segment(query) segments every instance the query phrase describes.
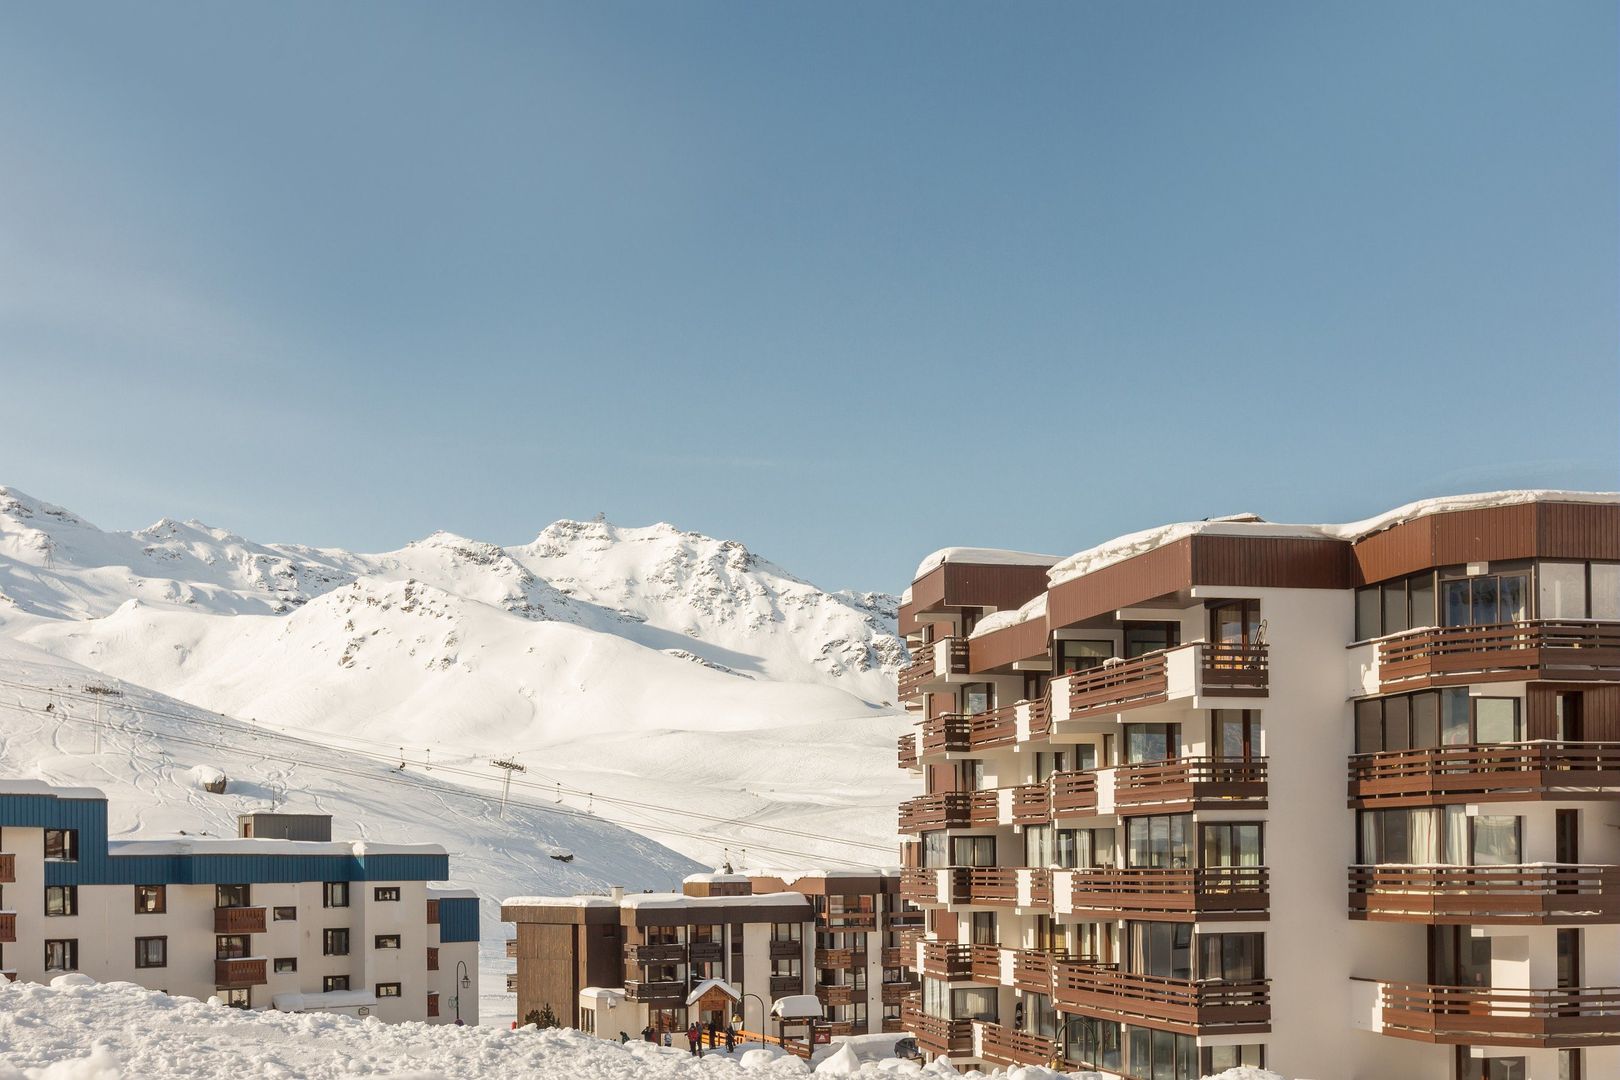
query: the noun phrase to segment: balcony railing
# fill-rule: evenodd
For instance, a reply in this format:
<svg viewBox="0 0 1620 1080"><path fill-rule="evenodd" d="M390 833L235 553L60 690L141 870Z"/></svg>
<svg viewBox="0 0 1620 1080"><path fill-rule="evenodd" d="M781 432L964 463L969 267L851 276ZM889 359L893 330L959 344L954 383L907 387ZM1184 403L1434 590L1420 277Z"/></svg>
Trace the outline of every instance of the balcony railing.
<svg viewBox="0 0 1620 1080"><path fill-rule="evenodd" d="M1120 814L1159 812L1172 808L1203 809L1264 809L1267 797L1267 759L1230 759L1206 757L1186 757L1121 766L1115 770L1115 805Z"/></svg>
<svg viewBox="0 0 1620 1080"><path fill-rule="evenodd" d="M925 686L943 676L966 673L968 661L968 642L966 638L950 637L922 645L912 651L912 663L900 671L898 678L898 692L901 699L913 698Z"/></svg>
<svg viewBox="0 0 1620 1080"><path fill-rule="evenodd" d="M1620 622L1570 622L1549 619L1467 626L1422 628L1380 639L1377 644L1379 682L1382 691L1494 681L1522 681L1532 679L1579 681L1620 678Z"/></svg>
<svg viewBox="0 0 1620 1080"><path fill-rule="evenodd" d="M1055 1043L1053 1039L1000 1024L983 1023L979 1025L979 1050L985 1060L1004 1065L1047 1065L1053 1060Z"/></svg>
<svg viewBox="0 0 1620 1080"><path fill-rule="evenodd" d="M891 982L882 984L880 988L880 999L882 1004L890 1005L903 1003L908 996L916 992L919 988L919 984L915 979L907 981Z"/></svg>
<svg viewBox="0 0 1620 1080"><path fill-rule="evenodd" d="M786 940L782 941L774 940L769 943L768 954L771 959L783 959L802 956L803 951L803 944L799 941Z"/></svg>
<svg viewBox="0 0 1620 1080"><path fill-rule="evenodd" d="M1108 664L1066 676L1067 716L1072 719L1160 703L1168 700L1168 686L1165 651L1158 651L1129 660Z"/></svg>
<svg viewBox="0 0 1620 1080"><path fill-rule="evenodd" d="M1620 988L1518 989L1382 982L1379 986L1379 1009L1383 1033L1430 1042L1516 1046L1570 1046L1620 1043Z"/></svg>
<svg viewBox="0 0 1620 1080"><path fill-rule="evenodd" d="M645 1003L659 1003L684 1002L688 991L687 983L682 980L663 980L659 981L625 980L624 989L627 1000Z"/></svg>
<svg viewBox="0 0 1620 1080"><path fill-rule="evenodd" d="M0 853L0 884L9 884L15 882L15 855L11 853Z"/></svg>
<svg viewBox="0 0 1620 1080"><path fill-rule="evenodd" d="M632 944L624 947L624 957L627 962L633 964L672 963L683 963L687 961L687 946L683 943L659 943L657 944Z"/></svg>
<svg viewBox="0 0 1620 1080"><path fill-rule="evenodd" d="M0 943L16 943L16 917L14 913L6 912L0 914Z"/></svg>
<svg viewBox="0 0 1620 1080"><path fill-rule="evenodd" d="M1263 866L1162 869L1152 868L1097 869L1077 870L1072 873L1071 903L1073 912L1159 921L1194 921L1201 918L1242 919L1265 919L1269 908L1269 875Z"/></svg>
<svg viewBox="0 0 1620 1080"><path fill-rule="evenodd" d="M774 996L802 994L804 981L801 976L783 975L771 975L769 982L770 993Z"/></svg>
<svg viewBox="0 0 1620 1080"><path fill-rule="evenodd" d="M1263 1032L1270 1029L1269 983L1265 981L1190 980L1121 972L1112 966L1060 960L1054 967L1054 1001L1058 1009L1088 1016L1146 1022L1150 1026L1191 1034Z"/></svg>
<svg viewBox="0 0 1620 1080"><path fill-rule="evenodd" d="M819 969L836 970L844 970L866 966L866 954L849 948L843 949L817 949L814 954L814 966Z"/></svg>
<svg viewBox="0 0 1620 1080"><path fill-rule="evenodd" d="M1207 696L1264 696L1268 694L1269 672L1269 653L1267 644L1258 643L1201 642L1198 646L1200 650L1201 692Z"/></svg>
<svg viewBox="0 0 1620 1080"><path fill-rule="evenodd" d="M930 680L934 674L934 654L937 643L931 642L914 647L911 651L911 663L901 669L898 675L898 693L901 700L915 696L921 686Z"/></svg>
<svg viewBox="0 0 1620 1080"><path fill-rule="evenodd" d="M946 753L969 753L1013 744L1017 741L1016 704L976 714L948 713L925 719L922 725L922 753L924 757Z"/></svg>
<svg viewBox="0 0 1620 1080"><path fill-rule="evenodd" d="M971 1052L973 1040L972 1021L967 1019L944 1019L927 1015L914 1004L908 1003L902 1009L902 1025L917 1038L920 1048L932 1056L949 1054L958 1055Z"/></svg>
<svg viewBox="0 0 1620 1080"><path fill-rule="evenodd" d="M1490 801L1548 800L1620 797L1620 742L1564 742L1548 740L1516 743L1466 744L1352 755L1349 770L1349 796L1365 805L1400 805Z"/></svg>
<svg viewBox="0 0 1620 1080"><path fill-rule="evenodd" d="M263 958L236 958L234 959L216 959L214 973L216 986L236 988L267 984L267 961Z"/></svg>
<svg viewBox="0 0 1620 1080"><path fill-rule="evenodd" d="M886 947L881 950L880 965L886 968L891 968L907 966L915 954L914 947L909 953L903 945L899 947ZM905 943L907 932L901 934L900 940ZM920 929L916 932L921 933Z"/></svg>
<svg viewBox="0 0 1620 1080"><path fill-rule="evenodd" d="M970 823L970 792L939 792L915 797L901 804L899 813L898 832L913 834L926 830L967 827Z"/></svg>
<svg viewBox="0 0 1620 1080"><path fill-rule="evenodd" d="M264 933L266 929L266 907L215 907L214 933L228 935L257 934Z"/></svg>
<svg viewBox="0 0 1620 1080"><path fill-rule="evenodd" d="M1051 807L1054 815L1069 814L1096 815L1098 806L1096 773L1092 771L1056 772L1051 779Z"/></svg>
<svg viewBox="0 0 1620 1080"><path fill-rule="evenodd" d="M1505 865L1457 867L1388 866L1355 866L1350 868L1350 914L1357 918L1459 925L1485 923L1563 924L1620 922L1620 865Z"/></svg>
<svg viewBox="0 0 1620 1080"><path fill-rule="evenodd" d="M505 945L505 956L509 959L518 959L518 942L516 938L506 940Z"/></svg>
<svg viewBox="0 0 1620 1080"><path fill-rule="evenodd" d="M1050 787L1046 784L1030 784L1017 786L1012 789L1012 820L1015 825L1045 824L1050 822L1052 814Z"/></svg>
<svg viewBox="0 0 1620 1080"><path fill-rule="evenodd" d="M1001 970L1001 948L993 944L974 944L968 946L971 973L970 977L978 982L994 984L1000 982Z"/></svg>
<svg viewBox="0 0 1620 1080"><path fill-rule="evenodd" d="M922 943L922 973L927 976L948 981L969 979L972 973L972 961L971 946L957 943L950 943L930 940Z"/></svg>
<svg viewBox="0 0 1620 1080"><path fill-rule="evenodd" d="M898 767L904 769L911 769L919 767L919 738L918 733L908 733L898 737L897 748Z"/></svg>
<svg viewBox="0 0 1620 1080"><path fill-rule="evenodd" d="M818 984L815 992L817 997L825 1007L835 1007L853 1004L857 999L857 990L851 985L824 985ZM858 995L860 1000L864 1000L866 995L864 990L860 990Z"/></svg>

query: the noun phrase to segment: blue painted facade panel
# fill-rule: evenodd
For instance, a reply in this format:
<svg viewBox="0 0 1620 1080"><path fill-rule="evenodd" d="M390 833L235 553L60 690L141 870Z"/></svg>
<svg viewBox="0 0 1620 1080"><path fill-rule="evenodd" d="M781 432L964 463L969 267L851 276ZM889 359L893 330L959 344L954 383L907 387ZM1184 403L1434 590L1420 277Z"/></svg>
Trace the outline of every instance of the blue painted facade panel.
<svg viewBox="0 0 1620 1080"><path fill-rule="evenodd" d="M474 897L445 897L438 901L441 942L475 942L479 940L479 900Z"/></svg>

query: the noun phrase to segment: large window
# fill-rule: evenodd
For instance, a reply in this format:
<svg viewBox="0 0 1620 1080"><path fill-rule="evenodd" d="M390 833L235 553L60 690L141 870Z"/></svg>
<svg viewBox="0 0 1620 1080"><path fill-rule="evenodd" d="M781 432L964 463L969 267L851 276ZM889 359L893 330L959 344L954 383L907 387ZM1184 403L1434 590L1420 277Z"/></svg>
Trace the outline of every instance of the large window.
<svg viewBox="0 0 1620 1080"><path fill-rule="evenodd" d="M1361 588L1356 591L1355 640L1366 640L1411 629L1436 625L1435 576L1434 571L1427 571L1397 580Z"/></svg>
<svg viewBox="0 0 1620 1080"><path fill-rule="evenodd" d="M1129 818L1126 822L1126 854L1128 867L1168 869L1188 868L1194 865L1194 853L1192 845L1191 815L1157 815Z"/></svg>
<svg viewBox="0 0 1620 1080"><path fill-rule="evenodd" d="M1127 923L1128 969L1130 973L1177 979L1192 979L1192 927L1188 924L1157 922L1132 921Z"/></svg>
<svg viewBox="0 0 1620 1080"><path fill-rule="evenodd" d="M216 907L227 908L247 907L251 905L251 892L249 884L218 884L216 888Z"/></svg>
<svg viewBox="0 0 1620 1080"><path fill-rule="evenodd" d="M1065 1023L1062 1034L1067 1041L1066 1056L1069 1060L1112 1071L1118 1071L1122 1066L1122 1027L1118 1022L1078 1016L1072 1023Z"/></svg>
<svg viewBox="0 0 1620 1080"><path fill-rule="evenodd" d="M1508 574L1486 574L1442 580L1440 584L1440 612L1442 624L1446 626L1471 626L1522 621L1529 617L1529 576L1526 571Z"/></svg>
<svg viewBox="0 0 1620 1080"><path fill-rule="evenodd" d="M44 967L46 971L76 971L78 967L78 943L76 939L62 939L60 940L45 940L44 945Z"/></svg>
<svg viewBox="0 0 1620 1080"><path fill-rule="evenodd" d="M1225 760L1249 761L1262 754L1258 713L1251 710L1216 709L1211 711L1212 749L1215 756Z"/></svg>
<svg viewBox="0 0 1620 1080"><path fill-rule="evenodd" d="M1025 866L1039 868L1053 865L1055 858L1053 831L1051 825L1027 825L1024 830Z"/></svg>
<svg viewBox="0 0 1620 1080"><path fill-rule="evenodd" d="M1212 933L1198 935L1199 972L1198 977L1203 980L1216 979L1235 982L1259 981L1265 979L1264 950L1264 933Z"/></svg>
<svg viewBox="0 0 1620 1080"><path fill-rule="evenodd" d="M1056 665L1055 675L1063 675L1097 668L1114 655L1115 647L1110 640L1071 640L1059 639L1054 642Z"/></svg>
<svg viewBox="0 0 1620 1080"><path fill-rule="evenodd" d="M1538 562L1535 570L1538 581L1538 617L1542 619L1589 619L1620 620L1620 563L1588 562Z"/></svg>
<svg viewBox="0 0 1620 1080"><path fill-rule="evenodd" d="M1216 602L1210 606L1210 637L1213 642L1234 645L1248 646L1258 644L1262 635L1262 623L1259 600L1248 599Z"/></svg>
<svg viewBox="0 0 1620 1080"><path fill-rule="evenodd" d="M1244 1066L1257 1069L1265 1068L1264 1044L1234 1044L1203 1048L1202 1072L1207 1075L1213 1075Z"/></svg>
<svg viewBox="0 0 1620 1080"><path fill-rule="evenodd" d="M1161 761L1178 757L1180 749L1180 725L1172 723L1151 724L1124 724L1126 745L1127 763L1135 763Z"/></svg>
<svg viewBox="0 0 1620 1080"><path fill-rule="evenodd" d="M1123 627L1124 655L1127 659L1174 647L1179 644L1180 623L1172 622L1126 622Z"/></svg>
<svg viewBox="0 0 1620 1080"><path fill-rule="evenodd" d="M1202 824L1202 865L1206 867L1255 867L1263 865L1262 826L1259 822L1223 822Z"/></svg>
<svg viewBox="0 0 1620 1080"><path fill-rule="evenodd" d="M251 953L250 938L246 935L216 935L216 959L242 959L248 957Z"/></svg>
<svg viewBox="0 0 1620 1080"><path fill-rule="evenodd" d="M1465 686L1357 701L1355 707L1355 748L1357 753L1391 752L1451 745L1522 742L1523 732L1519 699L1503 697L1472 697Z"/></svg>
<svg viewBox="0 0 1620 1080"><path fill-rule="evenodd" d="M78 861L78 831L71 829L49 829L44 829L44 858L48 861Z"/></svg>
<svg viewBox="0 0 1620 1080"><path fill-rule="evenodd" d="M965 684L961 691L962 711L970 715L986 712L992 710L994 698L993 688L989 683Z"/></svg>
<svg viewBox="0 0 1620 1080"><path fill-rule="evenodd" d="M1523 863L1522 818L1514 815L1468 815L1464 806L1453 805L1442 808L1403 808L1359 811L1358 861L1364 864L1430 865L1519 865Z"/></svg>
<svg viewBox="0 0 1620 1080"><path fill-rule="evenodd" d="M994 836L957 836L951 838L952 865L962 867L992 867L996 865L996 841Z"/></svg>
<svg viewBox="0 0 1620 1080"><path fill-rule="evenodd" d="M1126 1029L1128 1048L1128 1067L1131 1075L1147 1080L1196 1080L1201 1075L1197 1062L1198 1052L1195 1037L1154 1029L1128 1025Z"/></svg>
<svg viewBox="0 0 1620 1080"><path fill-rule="evenodd" d="M1059 829L1055 834L1055 857L1056 865L1063 868L1083 868L1114 867L1116 858L1114 830L1109 828L1096 829Z"/></svg>

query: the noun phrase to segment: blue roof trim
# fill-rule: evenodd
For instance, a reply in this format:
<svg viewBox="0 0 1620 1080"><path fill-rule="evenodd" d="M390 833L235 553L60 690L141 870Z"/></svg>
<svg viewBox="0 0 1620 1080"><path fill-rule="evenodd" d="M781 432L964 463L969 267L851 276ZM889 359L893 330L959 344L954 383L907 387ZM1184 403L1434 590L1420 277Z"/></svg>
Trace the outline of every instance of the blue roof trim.
<svg viewBox="0 0 1620 1080"><path fill-rule="evenodd" d="M479 942L479 900L475 897L446 897L438 900L441 942Z"/></svg>
<svg viewBox="0 0 1620 1080"><path fill-rule="evenodd" d="M78 861L45 863L45 883L55 885L136 884L196 884L283 883L310 881L444 881L450 876L447 854L397 853L368 855L252 854L184 854L111 856L108 851L106 800L30 795L0 795L0 827L77 829L78 833Z"/></svg>

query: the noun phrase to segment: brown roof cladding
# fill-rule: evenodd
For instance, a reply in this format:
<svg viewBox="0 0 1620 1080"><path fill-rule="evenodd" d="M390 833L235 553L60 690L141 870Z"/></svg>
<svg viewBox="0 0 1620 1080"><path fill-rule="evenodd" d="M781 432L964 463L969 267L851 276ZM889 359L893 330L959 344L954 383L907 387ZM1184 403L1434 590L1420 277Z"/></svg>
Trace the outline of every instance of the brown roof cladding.
<svg viewBox="0 0 1620 1080"><path fill-rule="evenodd" d="M696 924L782 922L801 922L813 918L813 911L808 900L798 892L784 893L779 903L725 904L722 898L690 898L686 903L625 906L595 904L587 906L552 905L502 905L502 920L515 923L570 924L596 924L619 923L628 926L678 926Z"/></svg>
<svg viewBox="0 0 1620 1080"><path fill-rule="evenodd" d="M912 600L900 608L899 629L902 634L914 632L919 628L916 618L917 613L966 606L994 608L998 610L1016 609L1047 588L1047 566L995 565L976 564L969 562L945 562L912 583Z"/></svg>
<svg viewBox="0 0 1620 1080"><path fill-rule="evenodd" d="M970 638L968 671L977 672L990 671L1018 661L1045 656L1048 650L1048 627L1046 617L1031 617L1022 622Z"/></svg>
<svg viewBox="0 0 1620 1080"><path fill-rule="evenodd" d="M1455 511L1421 517L1359 539L1352 546L1352 585L1375 583L1431 568L1475 562L1530 558L1620 559L1620 505L1556 502L1549 501Z"/></svg>
<svg viewBox="0 0 1620 1080"><path fill-rule="evenodd" d="M790 885L781 877L767 876L751 876L755 894L795 893L813 896L831 895L852 896L899 894L899 878L894 876L839 873L831 876L820 874L801 876Z"/></svg>

